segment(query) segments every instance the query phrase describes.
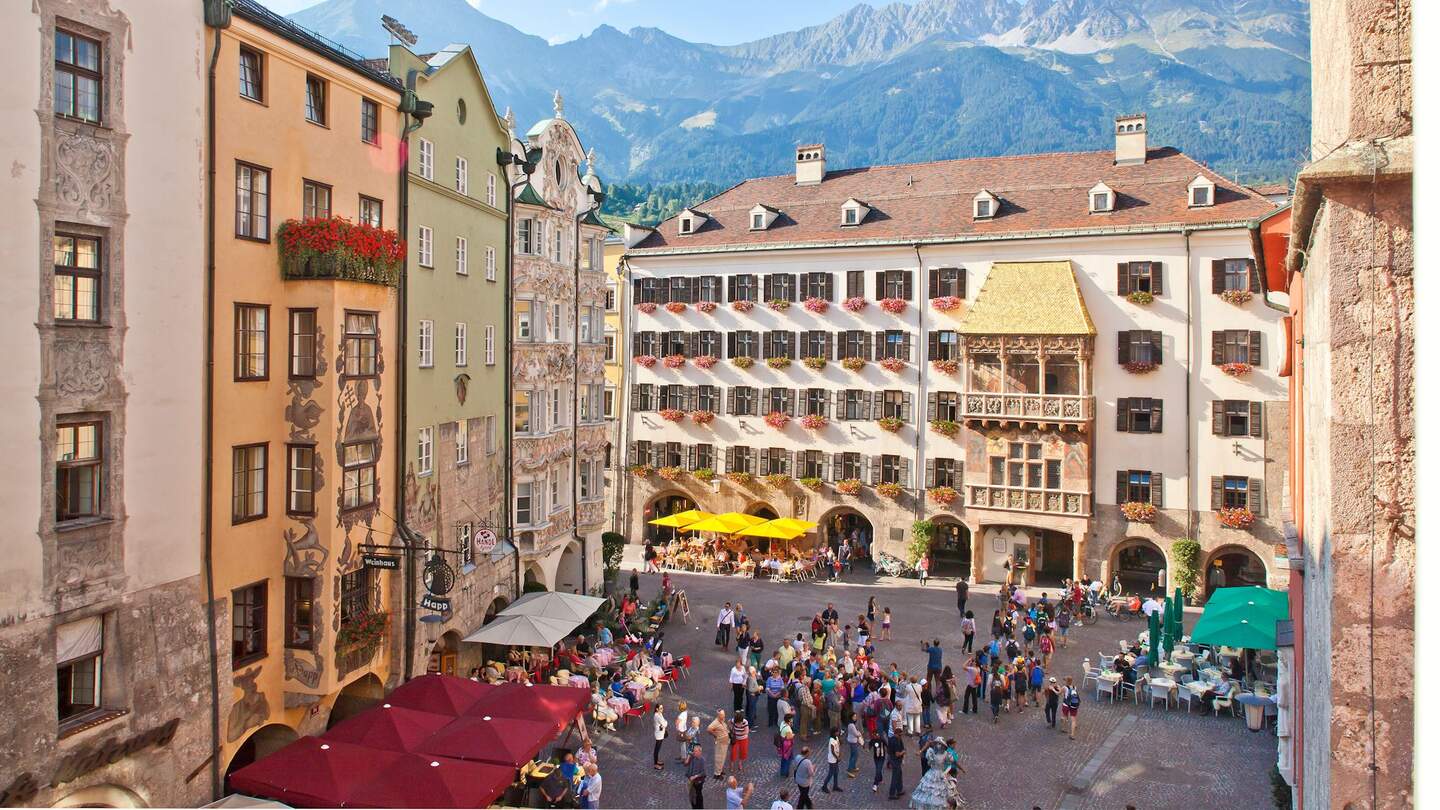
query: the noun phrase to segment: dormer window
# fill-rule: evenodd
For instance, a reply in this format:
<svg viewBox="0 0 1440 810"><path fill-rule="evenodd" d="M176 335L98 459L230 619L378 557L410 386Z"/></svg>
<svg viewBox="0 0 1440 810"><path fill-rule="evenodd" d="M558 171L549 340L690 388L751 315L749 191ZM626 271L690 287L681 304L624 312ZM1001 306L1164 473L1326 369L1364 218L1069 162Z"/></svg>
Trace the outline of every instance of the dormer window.
<svg viewBox="0 0 1440 810"><path fill-rule="evenodd" d="M1197 176L1188 186L1188 206L1193 207L1207 207L1214 205L1215 191L1215 183L1202 174Z"/></svg>
<svg viewBox="0 0 1440 810"><path fill-rule="evenodd" d="M1115 192L1102 182L1098 184L1089 191L1089 213L1106 213L1114 210Z"/></svg>
<svg viewBox="0 0 1440 810"><path fill-rule="evenodd" d="M858 210L852 208L844 210L844 224L849 225L853 225L858 224Z"/></svg>
<svg viewBox="0 0 1440 810"><path fill-rule="evenodd" d="M678 231L680 235L689 235L699 230L708 217L701 213L692 209L682 209L678 218Z"/></svg>
<svg viewBox="0 0 1440 810"><path fill-rule="evenodd" d="M767 206L758 204L750 210L749 214L750 230L754 231L768 229L778 217L780 212Z"/></svg>
<svg viewBox="0 0 1440 810"><path fill-rule="evenodd" d="M764 214L752 214L751 219L751 229L756 230L764 229Z"/></svg>
<svg viewBox="0 0 1440 810"><path fill-rule="evenodd" d="M861 201L851 198L842 204L842 211L841 222L842 226L857 226L861 224L870 210L870 208Z"/></svg>
<svg viewBox="0 0 1440 810"><path fill-rule="evenodd" d="M999 200L989 190L983 190L973 198L973 216L976 220L994 218L999 206Z"/></svg>
<svg viewBox="0 0 1440 810"><path fill-rule="evenodd" d="M689 217L684 217L680 219L680 234L688 234L693 232L693 220Z"/></svg>

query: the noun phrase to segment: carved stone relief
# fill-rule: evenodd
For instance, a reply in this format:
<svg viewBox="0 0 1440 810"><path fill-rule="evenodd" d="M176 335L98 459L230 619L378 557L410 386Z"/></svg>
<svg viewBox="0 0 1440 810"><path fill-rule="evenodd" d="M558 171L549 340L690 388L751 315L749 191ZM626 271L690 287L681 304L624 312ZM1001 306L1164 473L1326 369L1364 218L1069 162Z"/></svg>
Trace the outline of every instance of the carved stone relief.
<svg viewBox="0 0 1440 810"><path fill-rule="evenodd" d="M227 742L234 742L244 736L248 730L264 723L270 715L270 709L266 695L258 690L256 682L261 671L260 665L247 670L235 672L232 685L242 693L231 706L227 724Z"/></svg>

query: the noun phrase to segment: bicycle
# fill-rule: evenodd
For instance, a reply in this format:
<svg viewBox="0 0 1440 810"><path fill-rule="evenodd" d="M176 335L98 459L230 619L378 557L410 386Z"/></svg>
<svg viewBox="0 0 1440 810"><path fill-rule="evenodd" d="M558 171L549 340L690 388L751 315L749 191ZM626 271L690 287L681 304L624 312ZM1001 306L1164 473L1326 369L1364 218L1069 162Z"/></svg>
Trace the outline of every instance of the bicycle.
<svg viewBox="0 0 1440 810"><path fill-rule="evenodd" d="M1116 599L1107 603L1104 611L1113 617L1128 620L1133 619L1137 615L1138 611L1132 611L1127 602L1122 599Z"/></svg>

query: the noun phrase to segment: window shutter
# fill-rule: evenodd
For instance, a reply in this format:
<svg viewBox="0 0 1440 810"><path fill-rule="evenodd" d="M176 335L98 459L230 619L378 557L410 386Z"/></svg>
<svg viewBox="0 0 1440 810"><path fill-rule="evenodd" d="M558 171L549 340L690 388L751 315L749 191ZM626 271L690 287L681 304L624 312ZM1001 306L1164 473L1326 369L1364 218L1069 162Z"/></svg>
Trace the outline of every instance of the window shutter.
<svg viewBox="0 0 1440 810"><path fill-rule="evenodd" d="M877 301L885 297L885 271L877 271L875 274L875 289L874 296Z"/></svg>
<svg viewBox="0 0 1440 810"><path fill-rule="evenodd" d="M642 345L642 332L637 332L632 335L632 357L643 354Z"/></svg>
<svg viewBox="0 0 1440 810"><path fill-rule="evenodd" d="M1249 291L1253 293L1261 293L1261 279L1253 259L1247 259L1248 279Z"/></svg>
<svg viewBox="0 0 1440 810"><path fill-rule="evenodd" d="M820 457L819 462L819 477L823 480L831 480L831 459L829 455L818 451Z"/></svg>
<svg viewBox="0 0 1440 810"><path fill-rule="evenodd" d="M929 393L927 396L927 413L926 422L934 421L937 417L938 397L936 393Z"/></svg>
<svg viewBox="0 0 1440 810"><path fill-rule="evenodd" d="M735 470L735 454L736 448L732 446L726 448L724 455L724 472L730 472Z"/></svg>
<svg viewBox="0 0 1440 810"><path fill-rule="evenodd" d="M729 332L726 336L726 356L733 359L736 355L737 348L737 333L733 332Z"/></svg>
<svg viewBox="0 0 1440 810"><path fill-rule="evenodd" d="M686 410L691 411L695 410L697 405L699 386L687 387L686 394Z"/></svg>
<svg viewBox="0 0 1440 810"><path fill-rule="evenodd" d="M907 456L901 458L900 473L900 484L907 489L911 487L912 460Z"/></svg>
<svg viewBox="0 0 1440 810"><path fill-rule="evenodd" d="M637 443L633 441L628 443L628 459L630 464L640 463L637 457Z"/></svg>
<svg viewBox="0 0 1440 810"><path fill-rule="evenodd" d="M1117 358L1119 364L1123 365L1130 362L1130 351L1131 333L1123 331L1118 333Z"/></svg>
<svg viewBox="0 0 1440 810"><path fill-rule="evenodd" d="M931 268L928 275L927 298L932 299L939 297L939 268Z"/></svg>
<svg viewBox="0 0 1440 810"><path fill-rule="evenodd" d="M936 463L935 459L927 459L926 464L924 484L924 488L928 489L935 486L936 476Z"/></svg>
<svg viewBox="0 0 1440 810"><path fill-rule="evenodd" d="M1164 507L1164 482L1162 474L1158 471L1150 471L1150 502L1158 508Z"/></svg>
<svg viewBox="0 0 1440 810"><path fill-rule="evenodd" d="M692 358L698 356L699 352L699 343L700 333L696 332L692 332L687 335L687 355Z"/></svg>
<svg viewBox="0 0 1440 810"><path fill-rule="evenodd" d="M903 281L902 286L903 294L903 298L908 301L913 300L913 283L914 273L910 271L905 270L902 276Z"/></svg>
<svg viewBox="0 0 1440 810"><path fill-rule="evenodd" d="M1225 403L1223 400L1213 400L1211 410L1212 434L1216 436L1222 436L1226 435Z"/></svg>
<svg viewBox="0 0 1440 810"><path fill-rule="evenodd" d="M1149 331L1147 334L1149 342L1152 348L1152 355L1153 361L1158 365L1162 363L1163 359L1163 334L1159 331Z"/></svg>
<svg viewBox="0 0 1440 810"><path fill-rule="evenodd" d="M1156 261L1151 261L1151 290L1152 294L1158 297L1163 293L1163 263Z"/></svg>
<svg viewBox="0 0 1440 810"><path fill-rule="evenodd" d="M1224 358L1224 345L1225 333L1222 331L1212 331L1212 365L1222 365Z"/></svg>
<svg viewBox="0 0 1440 810"><path fill-rule="evenodd" d="M901 419L905 422L911 422L913 418L912 411L912 394L909 392L904 392L902 396Z"/></svg>
<svg viewBox="0 0 1440 810"><path fill-rule="evenodd" d="M967 269L962 267L957 269L957 296L964 298L967 293Z"/></svg>
<svg viewBox="0 0 1440 810"><path fill-rule="evenodd" d="M907 331L903 336L902 347L903 360L907 362L911 362L912 356L912 335Z"/></svg>
<svg viewBox="0 0 1440 810"><path fill-rule="evenodd" d="M865 331L862 335L862 351L861 358L867 360L874 359L873 338L872 334Z"/></svg>
<svg viewBox="0 0 1440 810"><path fill-rule="evenodd" d="M633 406L635 410L645 410L644 405L641 399L641 394L642 386L639 384L633 384L632 387L631 399L634 404Z"/></svg>
<svg viewBox="0 0 1440 810"><path fill-rule="evenodd" d="M1125 398L1121 398L1117 400L1117 417L1116 428L1117 432L1128 432L1129 420L1129 400Z"/></svg>
<svg viewBox="0 0 1440 810"><path fill-rule="evenodd" d="M771 468L771 453L766 449L762 449L760 453L759 474L763 476L768 475L775 471Z"/></svg>
<svg viewBox="0 0 1440 810"><path fill-rule="evenodd" d="M835 407L837 392L833 390L830 390L825 393L823 402L824 402L825 411L824 414L827 419L834 418L836 412Z"/></svg>
<svg viewBox="0 0 1440 810"><path fill-rule="evenodd" d="M927 334L927 359L931 361L940 359L939 352L939 332L932 331Z"/></svg>
<svg viewBox="0 0 1440 810"><path fill-rule="evenodd" d="M867 420L875 419L875 402L878 392L872 391L861 391L862 398L861 402L862 404L863 418Z"/></svg>
<svg viewBox="0 0 1440 810"><path fill-rule="evenodd" d="M726 390L724 405L724 413L735 415L736 403L736 389L732 386Z"/></svg>
<svg viewBox="0 0 1440 810"><path fill-rule="evenodd" d="M767 359L771 356L770 353L773 333L769 332L760 333L760 359Z"/></svg>
<svg viewBox="0 0 1440 810"><path fill-rule="evenodd" d="M882 483L881 474L882 457L878 455L869 457L869 484L874 485Z"/></svg>
<svg viewBox="0 0 1440 810"><path fill-rule="evenodd" d="M843 452L835 452L831 458L831 468L830 472L836 477L833 480L838 480L843 473L844 469Z"/></svg>
<svg viewBox="0 0 1440 810"><path fill-rule="evenodd" d="M874 342L874 353L872 359L877 361L881 359L884 352L885 340L885 331L876 331L873 336Z"/></svg>
<svg viewBox="0 0 1440 810"><path fill-rule="evenodd" d="M792 389L785 389L785 394L786 414L792 416L796 415L796 390Z"/></svg>
<svg viewBox="0 0 1440 810"><path fill-rule="evenodd" d="M1211 507L1212 511L1220 511L1224 506L1224 481L1223 477L1217 476L1211 476Z"/></svg>
<svg viewBox="0 0 1440 810"><path fill-rule="evenodd" d="M686 469L692 471L696 468L696 445L686 445L685 466Z"/></svg>
<svg viewBox="0 0 1440 810"><path fill-rule="evenodd" d="M1249 434L1253 437L1260 437L1263 435L1262 422L1262 402L1249 402Z"/></svg>
<svg viewBox="0 0 1440 810"><path fill-rule="evenodd" d="M1265 508L1263 492L1263 480L1258 478L1249 478L1247 497L1247 504L1249 509L1258 516L1265 515Z"/></svg>
<svg viewBox="0 0 1440 810"><path fill-rule="evenodd" d="M643 294L642 279L634 279L632 282L632 296L635 303L640 303L644 301Z"/></svg>
<svg viewBox="0 0 1440 810"><path fill-rule="evenodd" d="M784 469L784 473L788 475L794 475L796 471L795 456L795 451L786 451L783 457Z"/></svg>
<svg viewBox="0 0 1440 810"><path fill-rule="evenodd" d="M1122 504L1128 501L1128 470L1118 470L1116 474L1116 504Z"/></svg>
<svg viewBox="0 0 1440 810"><path fill-rule="evenodd" d="M1130 292L1129 287L1129 270L1128 263L1121 262L1117 264L1117 295L1124 296Z"/></svg>
<svg viewBox="0 0 1440 810"><path fill-rule="evenodd" d="M1248 348L1248 359L1251 366L1258 368L1261 363L1261 333L1258 331L1250 331L1248 334L1249 347Z"/></svg>
<svg viewBox="0 0 1440 810"><path fill-rule="evenodd" d="M1212 260L1212 294L1219 294L1223 292L1225 288L1224 267L1224 260Z"/></svg>
<svg viewBox="0 0 1440 810"><path fill-rule="evenodd" d="M863 286L863 271L847 271L846 276L846 298L859 297L863 297L864 293Z"/></svg>
<svg viewBox="0 0 1440 810"><path fill-rule="evenodd" d="M783 333L786 345L787 352L787 356L792 360L798 359L798 333L788 331Z"/></svg>
<svg viewBox="0 0 1440 810"><path fill-rule="evenodd" d="M774 299L774 275L766 275L763 280L763 299L767 302Z"/></svg>
<svg viewBox="0 0 1440 810"><path fill-rule="evenodd" d="M726 278L726 302L733 302L735 299L736 276L731 276Z"/></svg>
<svg viewBox="0 0 1440 810"><path fill-rule="evenodd" d="M834 339L834 335L828 332L823 332L821 337L822 349L819 355L822 359L830 356L832 351L832 346Z"/></svg>
<svg viewBox="0 0 1440 810"><path fill-rule="evenodd" d="M786 274L786 279L788 283L786 285L786 299L792 302L797 301L797 280L795 274Z"/></svg>
<svg viewBox="0 0 1440 810"><path fill-rule="evenodd" d="M1151 410L1151 433L1162 433L1163 404L1163 400L1157 399L1150 400Z"/></svg>

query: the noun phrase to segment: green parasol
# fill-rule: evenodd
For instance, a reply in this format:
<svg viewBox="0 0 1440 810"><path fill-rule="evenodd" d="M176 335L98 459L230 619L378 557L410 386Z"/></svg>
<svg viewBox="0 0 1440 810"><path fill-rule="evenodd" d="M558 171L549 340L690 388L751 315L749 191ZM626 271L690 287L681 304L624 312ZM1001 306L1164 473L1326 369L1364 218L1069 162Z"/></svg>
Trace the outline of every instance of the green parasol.
<svg viewBox="0 0 1440 810"><path fill-rule="evenodd" d="M1218 588L1205 603L1207 612L1213 608L1222 608L1240 604L1263 608L1268 610L1278 617L1283 618L1289 614L1288 594L1283 591L1274 590L1257 586Z"/></svg>
<svg viewBox="0 0 1440 810"><path fill-rule="evenodd" d="M1275 623L1289 615L1288 597L1286 593L1253 586L1249 587L1217 589L1207 603L1205 611L1192 632L1192 639L1198 643L1254 649L1275 649Z"/></svg>
<svg viewBox="0 0 1440 810"><path fill-rule="evenodd" d="M1149 628L1149 656L1152 663L1159 664L1159 651L1161 648L1161 619L1158 611L1154 611L1148 616Z"/></svg>

